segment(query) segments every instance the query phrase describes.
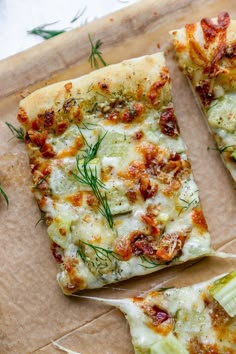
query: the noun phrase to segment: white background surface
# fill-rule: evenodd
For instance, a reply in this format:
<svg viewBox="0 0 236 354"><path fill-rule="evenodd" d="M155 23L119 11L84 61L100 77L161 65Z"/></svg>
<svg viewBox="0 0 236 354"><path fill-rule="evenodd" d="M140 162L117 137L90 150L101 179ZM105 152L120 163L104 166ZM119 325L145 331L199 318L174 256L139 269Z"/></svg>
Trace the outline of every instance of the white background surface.
<svg viewBox="0 0 236 354"><path fill-rule="evenodd" d="M41 25L58 21L57 23L47 28L59 30L67 28L74 28L82 25L87 22L95 19L137 2L137 0L0 0L0 60L21 51L45 40L39 37L34 35L27 34L27 30L31 30L33 28ZM78 12L84 14L75 22L70 24L70 22Z"/></svg>

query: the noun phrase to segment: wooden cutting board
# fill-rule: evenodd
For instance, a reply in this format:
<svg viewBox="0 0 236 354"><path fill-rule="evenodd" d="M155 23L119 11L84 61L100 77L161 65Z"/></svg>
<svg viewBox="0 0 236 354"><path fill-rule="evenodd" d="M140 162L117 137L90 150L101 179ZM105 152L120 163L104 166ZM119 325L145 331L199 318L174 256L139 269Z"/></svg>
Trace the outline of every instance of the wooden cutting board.
<svg viewBox="0 0 236 354"><path fill-rule="evenodd" d="M178 69L168 31L198 20L204 16L215 17L221 10L226 10L236 19L236 0L145 0L118 12L61 35L14 56L0 62L0 180L10 199L10 204L8 210L1 199L0 204L0 258L1 262L0 273L0 354L10 354L41 353L45 354L58 353L49 341L60 339L60 343L83 354L98 353L126 354L133 353L128 327L123 317L118 311L104 305L85 300L77 300L63 296L56 282L56 265L50 253L45 226L41 224L35 229L35 223L39 217L37 207L30 193L30 174L24 145L13 139L4 122L8 121L17 126L16 117L19 100L38 88L57 81L73 78L91 71L88 60L90 54L89 33L95 42L98 38L103 41L102 50L103 56L109 65L126 59L153 53L160 50L165 51L168 65L172 77L173 95L183 137L189 149L189 155L200 192L201 199L212 237L212 242L215 249L236 251L235 235L236 231L236 201L233 181L225 169L216 151L207 150L208 146L214 146L184 77ZM203 280L236 267L236 261L212 258L205 259L193 266L186 265L172 268L140 278L136 278L104 289L84 292L84 294L112 297L123 297L137 295L160 284L184 285Z"/></svg>

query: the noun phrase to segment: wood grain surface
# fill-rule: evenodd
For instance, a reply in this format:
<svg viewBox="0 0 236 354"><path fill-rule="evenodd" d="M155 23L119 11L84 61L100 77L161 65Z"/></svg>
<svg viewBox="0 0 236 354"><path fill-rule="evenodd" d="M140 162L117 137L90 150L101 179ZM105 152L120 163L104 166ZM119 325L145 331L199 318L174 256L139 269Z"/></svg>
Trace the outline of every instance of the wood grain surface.
<svg viewBox="0 0 236 354"><path fill-rule="evenodd" d="M95 40L99 39L103 41L102 51L105 59L109 64L119 62L125 59L153 53L160 50L165 52L167 63L172 77L173 97L182 134L188 149L196 181L198 184L203 208L208 222L214 248L236 252L235 236L236 232L236 201L233 181L223 165L217 152L206 148L215 146L187 83L177 65L168 31L198 20L205 16L214 17L222 10L226 10L236 19L236 0L144 0L132 6L52 39L14 56L0 62L0 180L9 197L10 202L9 209L5 207L4 201L0 200L0 266L0 354L23 354L30 353L45 354L60 353L51 345L51 340L58 340L72 350L85 354L95 353L128 354L133 353L128 327L123 317L118 311L102 304L84 300L80 301L63 296L56 282L57 267L50 253L46 231L46 227L42 224L35 228L39 213L30 191L31 179L26 152L23 144L11 138L11 134L4 122L8 121L17 126L16 116L19 100L38 88L54 82L79 76L91 71L88 61L90 50L88 34ZM225 260L212 257L201 261L193 266L187 265L172 268L140 278L134 278L111 287L85 292L83 294L111 297L122 297L138 295L163 283L180 286L207 279L212 276L236 268L236 262L231 259Z"/></svg>

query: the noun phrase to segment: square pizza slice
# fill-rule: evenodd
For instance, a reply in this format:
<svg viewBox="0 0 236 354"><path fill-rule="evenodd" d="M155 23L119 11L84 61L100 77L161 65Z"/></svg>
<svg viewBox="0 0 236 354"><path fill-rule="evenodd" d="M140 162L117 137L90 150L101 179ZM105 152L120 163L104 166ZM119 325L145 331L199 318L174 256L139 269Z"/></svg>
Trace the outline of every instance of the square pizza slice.
<svg viewBox="0 0 236 354"><path fill-rule="evenodd" d="M236 21L232 20L227 12L221 12L217 18L203 18L200 22L189 24L182 28L171 32L180 67L189 80L190 84L197 99L201 107L209 127L217 144L217 148L221 154L224 162L236 182L236 105L235 101L236 93Z"/></svg>
<svg viewBox="0 0 236 354"><path fill-rule="evenodd" d="M160 289L156 291L149 292L146 296L133 298L121 299L110 299L92 298L117 307L124 313L129 324L133 346L136 354L232 354L236 352L236 270L230 273L219 276L202 283L195 284L184 288L178 288Z"/></svg>
<svg viewBox="0 0 236 354"><path fill-rule="evenodd" d="M171 98L169 73L162 53L152 55L125 61L119 64L108 66L80 78L54 84L36 91L21 101L18 115L18 119L25 131L25 141L28 152L33 179L32 189L48 227L48 234L52 242L52 252L59 265L58 281L64 293L69 294L85 288L97 288L135 276L149 273L176 264L211 254L210 238L199 201L198 189L194 181L190 164L187 158L185 146L181 137Z"/></svg>

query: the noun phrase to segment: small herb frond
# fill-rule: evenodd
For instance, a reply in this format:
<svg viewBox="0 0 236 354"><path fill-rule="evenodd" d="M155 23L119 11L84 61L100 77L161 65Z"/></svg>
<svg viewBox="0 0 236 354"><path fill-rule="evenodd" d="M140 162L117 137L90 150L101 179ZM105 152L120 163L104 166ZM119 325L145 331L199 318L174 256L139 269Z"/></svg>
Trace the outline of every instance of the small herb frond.
<svg viewBox="0 0 236 354"><path fill-rule="evenodd" d="M96 246L94 245L80 240L80 244L81 243L91 248L92 248L96 255L98 259L103 260L106 258L111 262L113 258L117 260L120 260L120 258L118 254L112 250L103 248L104 247Z"/></svg>
<svg viewBox="0 0 236 354"><path fill-rule="evenodd" d="M46 175L39 180L35 186L32 187L35 189L39 189L40 185L45 181L46 181L46 180L49 175L48 173L47 175Z"/></svg>
<svg viewBox="0 0 236 354"><path fill-rule="evenodd" d="M39 208L40 212L40 217L37 222L36 221L35 227L37 227L37 225L41 222L45 220L46 213L40 209Z"/></svg>
<svg viewBox="0 0 236 354"><path fill-rule="evenodd" d="M28 34L31 34L39 36L46 40L50 39L51 38L61 34L67 31L65 30L67 29L57 30L50 30L46 29L46 27L57 23L58 21L55 22L46 24L45 24L36 27L31 30L27 31Z"/></svg>
<svg viewBox="0 0 236 354"><path fill-rule="evenodd" d="M70 22L70 23L74 23L75 22L81 17L82 17L85 12L87 8L86 5L81 11L81 9L77 11L75 15L71 21Z"/></svg>
<svg viewBox="0 0 236 354"><path fill-rule="evenodd" d="M97 142L93 145L88 143L81 131L79 127L78 128L83 138L84 138L87 148L84 152L85 154L82 159L78 155L76 158L76 166L79 174L72 172L73 175L78 182L82 184L88 185L92 190L95 196L100 203L100 205L98 208L99 212L105 217L111 229L114 225L113 218L107 198L106 194L102 195L100 188L104 189L106 188L104 184L98 177L97 170L95 166L94 172L89 165L89 162L93 160L96 155L101 143L105 137L106 133L101 137L98 138Z"/></svg>
<svg viewBox="0 0 236 354"><path fill-rule="evenodd" d="M2 195L5 200L7 204L7 208L9 204L9 200L7 195L3 189L1 185L0 186L0 194Z"/></svg>
<svg viewBox="0 0 236 354"><path fill-rule="evenodd" d="M142 261L143 262L145 262L151 265L138 264L141 266L145 268L149 268L147 269L154 268L160 266L164 265L162 264L164 263L160 264L162 263L158 263L151 259L149 259L145 256L144 255L140 256L140 257Z"/></svg>
<svg viewBox="0 0 236 354"><path fill-rule="evenodd" d="M107 64L103 57L101 51L98 49L102 46L103 42L100 39L95 42L97 43L94 44L91 38L90 34L88 35L91 47L91 53L89 57L89 61L92 68L99 68L99 63L101 63L104 65L102 66L107 66Z"/></svg>
<svg viewBox="0 0 236 354"><path fill-rule="evenodd" d="M162 288L158 288L157 291L159 292L163 292L170 289L173 289L175 287L160 287Z"/></svg>
<svg viewBox="0 0 236 354"><path fill-rule="evenodd" d="M191 206L199 204L199 200L198 198L194 198L189 202L186 200L182 198L179 198L179 200L185 204L177 206L181 208L178 214L179 217L180 215L184 210L186 212Z"/></svg>
<svg viewBox="0 0 236 354"><path fill-rule="evenodd" d="M85 264L86 260L86 257L84 253L80 247L78 247L77 250L77 252Z"/></svg>
<svg viewBox="0 0 236 354"><path fill-rule="evenodd" d="M25 135L24 131L22 127L18 128L16 128L11 124L9 122L5 122L5 123L10 130L14 137L20 140L24 140L24 135Z"/></svg>
<svg viewBox="0 0 236 354"><path fill-rule="evenodd" d="M206 149L211 150L215 150L219 152L220 154L224 152L232 152L236 146L236 145L224 145L220 147L211 148L213 147L209 147Z"/></svg>

